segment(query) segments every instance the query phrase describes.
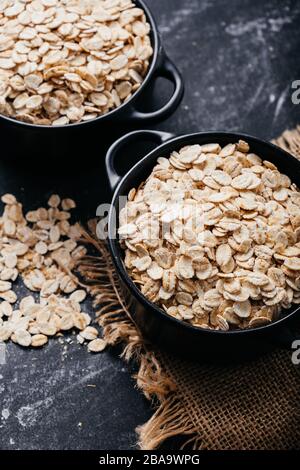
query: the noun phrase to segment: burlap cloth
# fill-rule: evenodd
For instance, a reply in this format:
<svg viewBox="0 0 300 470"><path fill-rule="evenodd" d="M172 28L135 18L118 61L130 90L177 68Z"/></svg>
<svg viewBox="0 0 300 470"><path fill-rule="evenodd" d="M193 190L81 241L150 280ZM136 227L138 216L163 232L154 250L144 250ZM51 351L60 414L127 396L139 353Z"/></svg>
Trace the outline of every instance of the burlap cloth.
<svg viewBox="0 0 300 470"><path fill-rule="evenodd" d="M134 359L138 365L138 371L135 377L137 385L153 404L154 413L149 421L137 429L139 449L149 450L158 448L162 442L173 436L183 436L185 444L197 449L224 450L230 449L247 450L256 449L261 450L300 449L300 369L291 362L292 351L279 350L250 363L228 367L210 366L184 361L160 351L145 342L129 316L124 301L121 296L117 278L105 244L96 240L90 233L84 232L85 240L96 248L99 254L87 257L79 268L80 273L89 283L96 307L98 323L103 327L103 334L109 345L124 344L122 357L127 361ZM286 132L274 142L300 159L300 125L295 130Z"/></svg>

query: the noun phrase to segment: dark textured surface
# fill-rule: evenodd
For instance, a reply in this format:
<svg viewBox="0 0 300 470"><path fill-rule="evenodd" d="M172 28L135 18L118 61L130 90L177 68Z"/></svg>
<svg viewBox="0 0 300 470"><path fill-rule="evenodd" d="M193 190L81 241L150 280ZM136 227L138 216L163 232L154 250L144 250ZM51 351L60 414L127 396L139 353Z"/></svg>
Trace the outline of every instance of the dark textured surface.
<svg viewBox="0 0 300 470"><path fill-rule="evenodd" d="M299 120L300 107L291 103L291 82L300 78L299 49L300 2L290 0L230 0L147 0L148 4L156 17L166 50L184 74L186 85L186 93L182 104L174 116L156 128L182 133L211 129L244 131L268 139L280 134L285 128L294 126ZM62 344L52 340L47 347L38 351L24 350L12 344L7 345L6 364L0 366L0 449L128 449L135 445L135 427L150 417L150 406L134 388L134 383L126 366L118 359L117 354L110 351L93 356L74 342ZM40 167L2 160L0 164L0 191L17 193L27 209L44 204L52 190L75 197L79 204L76 217L84 221L94 214L98 203L109 200L109 192L106 187L101 152L101 136L99 136L99 157L95 164L84 159L69 173L52 162L43 162ZM1 136L4 146L6 136ZM70 157L62 156L63 161Z"/></svg>

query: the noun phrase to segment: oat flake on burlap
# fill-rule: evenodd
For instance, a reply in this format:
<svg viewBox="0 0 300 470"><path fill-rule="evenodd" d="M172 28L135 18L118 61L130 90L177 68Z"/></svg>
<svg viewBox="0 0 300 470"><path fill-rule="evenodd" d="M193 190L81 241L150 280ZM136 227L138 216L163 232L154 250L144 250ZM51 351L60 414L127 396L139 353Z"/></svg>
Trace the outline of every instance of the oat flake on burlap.
<svg viewBox="0 0 300 470"><path fill-rule="evenodd" d="M255 361L243 365L225 366L203 365L182 360L157 350L142 339L138 330L130 318L121 296L117 278L105 242L100 242L93 236L84 231L84 238L99 251L99 255L87 257L79 267L79 271L91 285L91 293L94 298L99 323L103 328L103 335L107 342L112 345L122 342L124 346L122 357L126 360L134 359L140 365L135 381L147 398L157 403L157 408L150 420L138 429L138 444L140 449L149 450L158 448L161 443L173 436L185 436L185 443L196 449L205 449L216 450L235 449L244 450L257 449L261 450L300 449L300 370L291 361L291 351L278 350ZM300 125L295 130L286 132L274 142L300 159ZM91 233L94 233L95 224L91 224Z"/></svg>

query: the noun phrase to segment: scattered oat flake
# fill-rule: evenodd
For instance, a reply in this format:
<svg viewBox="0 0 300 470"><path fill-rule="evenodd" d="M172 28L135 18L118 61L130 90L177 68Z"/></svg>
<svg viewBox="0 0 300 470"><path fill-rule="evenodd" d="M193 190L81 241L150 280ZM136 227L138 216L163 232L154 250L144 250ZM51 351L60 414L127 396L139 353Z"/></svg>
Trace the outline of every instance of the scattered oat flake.
<svg viewBox="0 0 300 470"><path fill-rule="evenodd" d="M0 232L2 236L2 242L0 252L0 341L12 341L21 346L38 348L47 344L49 338L55 338L70 330L79 329L83 334L83 344L98 338L98 330L90 325L92 319L89 315L81 311L80 303L84 301L88 292L83 288L77 289L77 278L71 274L75 264L71 253L78 252L78 259L86 253L86 248L80 245L76 239L80 233L77 224L73 225L60 216L67 210L75 208L76 204L72 199L66 198L62 200L58 195L52 195L49 200L49 209L41 207L34 211L30 211L24 216L21 205L13 194L4 194L1 199L5 206L3 211ZM25 287L36 294L21 296L14 289L14 281L19 277L23 280ZM17 308L13 305L18 301Z"/></svg>
<svg viewBox="0 0 300 470"><path fill-rule="evenodd" d="M91 341L88 345L88 351L95 353L101 352L106 348L107 344L105 341L105 340L99 338Z"/></svg>

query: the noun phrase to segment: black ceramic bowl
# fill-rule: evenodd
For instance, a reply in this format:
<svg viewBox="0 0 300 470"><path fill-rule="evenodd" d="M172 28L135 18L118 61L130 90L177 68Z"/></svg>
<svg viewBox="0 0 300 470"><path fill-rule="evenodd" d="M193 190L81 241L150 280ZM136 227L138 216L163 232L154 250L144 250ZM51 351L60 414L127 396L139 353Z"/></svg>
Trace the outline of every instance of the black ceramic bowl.
<svg viewBox="0 0 300 470"><path fill-rule="evenodd" d="M110 149L107 154L106 161L107 174L114 194L108 220L108 242L112 258L121 282L129 311L134 321L146 337L163 348L167 348L177 353L202 360L226 361L250 359L267 352L277 345L283 345L290 348L295 337L292 332L295 326L300 319L300 306L295 306L285 312L279 320L265 326L244 330L221 331L209 330L198 328L173 318L168 315L161 309L146 299L128 275L123 263L124 254L114 233L119 226L115 227L115 213L118 220L120 196L126 196L131 188L136 187L150 175L158 157L168 157L172 151L177 150L186 145L216 142L222 146L240 139L246 140L250 145L251 151L274 163L280 171L286 174L300 187L300 162L288 153L273 145L260 139L239 133L213 132L206 132L176 137L163 132L151 131L136 131L125 136L117 141ZM151 139L160 145L143 158L122 178L116 172L114 164L115 158L122 146L130 141Z"/></svg>
<svg viewBox="0 0 300 470"><path fill-rule="evenodd" d="M89 154L99 155L99 148L103 148L105 143L111 143L125 131L132 129L133 123L136 127L147 122L157 122L166 118L174 112L179 105L183 95L184 89L182 77L176 67L166 55L162 46L155 21L151 13L142 0L134 0L136 5L143 9L151 28L150 36L153 53L148 72L142 84L129 101L109 112L93 120L61 126L44 126L25 123L0 114L0 126L2 134L9 143L4 151L15 156L24 158L36 156L43 160L46 156L52 159L57 155L61 157L67 155L72 158ZM141 112L136 107L137 101L145 95L145 91L158 77L162 77L172 82L174 89L171 97L167 103L159 109L151 112Z"/></svg>

